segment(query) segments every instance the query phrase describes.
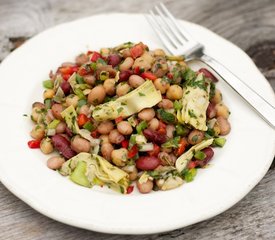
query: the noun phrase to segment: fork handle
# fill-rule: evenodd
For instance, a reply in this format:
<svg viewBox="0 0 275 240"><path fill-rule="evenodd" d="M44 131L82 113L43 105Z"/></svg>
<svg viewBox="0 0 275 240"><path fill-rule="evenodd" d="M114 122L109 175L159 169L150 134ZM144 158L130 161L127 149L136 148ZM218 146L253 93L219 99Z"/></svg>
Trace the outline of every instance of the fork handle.
<svg viewBox="0 0 275 240"><path fill-rule="evenodd" d="M207 55L203 55L200 59L202 61L207 65L215 72L234 90L255 110L267 123L275 129L275 107L273 106L262 97L250 87L239 78L223 65L219 62L213 58Z"/></svg>

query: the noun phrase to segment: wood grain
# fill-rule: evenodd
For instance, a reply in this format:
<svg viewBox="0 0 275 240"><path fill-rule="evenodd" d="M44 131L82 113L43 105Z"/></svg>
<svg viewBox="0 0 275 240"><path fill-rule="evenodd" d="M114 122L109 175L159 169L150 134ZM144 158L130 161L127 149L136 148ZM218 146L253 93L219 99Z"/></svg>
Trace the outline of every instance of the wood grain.
<svg viewBox="0 0 275 240"><path fill-rule="evenodd" d="M225 239L275 239L275 178L274 169L269 171L263 180L244 199L229 210L214 218L185 228L170 232L145 236L127 236L102 234L80 229L62 224L52 220L38 213L10 193L4 186L0 183L0 239L24 240L35 239L64 239L68 240L73 239L133 239ZM270 0L233 0L229 1L225 0L186 0L182 1L170 0L163 1L176 16L202 25L228 39L246 51L253 59L275 89L275 0ZM158 0L147 1L143 0L136 1L132 0L108 0L104 2L99 0L47 0L43 1L27 0L23 1L11 0L0 0L0 61L4 59L13 49L30 37L47 28L60 23L104 12L146 12L156 4Z"/></svg>

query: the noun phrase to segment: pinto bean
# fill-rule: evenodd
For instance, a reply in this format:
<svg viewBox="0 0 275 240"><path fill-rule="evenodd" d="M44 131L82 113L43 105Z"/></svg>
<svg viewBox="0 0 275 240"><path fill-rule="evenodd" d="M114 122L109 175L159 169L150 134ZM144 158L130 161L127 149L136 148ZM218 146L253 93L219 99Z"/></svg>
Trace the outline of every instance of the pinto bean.
<svg viewBox="0 0 275 240"><path fill-rule="evenodd" d="M193 145L200 143L203 140L204 136L204 132L203 132L199 130L195 129L191 131L188 136L188 144L189 142L192 146Z"/></svg>
<svg viewBox="0 0 275 240"><path fill-rule="evenodd" d="M216 105L210 102L207 108L207 109L206 113L208 118L212 119L213 118L216 116L216 111L217 113L215 106Z"/></svg>
<svg viewBox="0 0 275 240"><path fill-rule="evenodd" d="M87 55L85 54L81 54L77 56L75 60L76 64L79 66L83 65L84 64L89 61L89 59Z"/></svg>
<svg viewBox="0 0 275 240"><path fill-rule="evenodd" d="M148 124L148 128L155 131L156 130L159 128L159 120L156 118L155 118L151 119L151 120Z"/></svg>
<svg viewBox="0 0 275 240"><path fill-rule="evenodd" d="M115 86L115 79L111 78L113 79L106 79L103 84L103 86L105 90L107 95L112 96L114 95L116 91Z"/></svg>
<svg viewBox="0 0 275 240"><path fill-rule="evenodd" d="M155 112L154 109L150 108L146 108L144 109L138 113L138 117L143 120L148 121L152 120L155 116Z"/></svg>
<svg viewBox="0 0 275 240"><path fill-rule="evenodd" d="M136 88L143 84L145 81L143 78L138 75L131 75L129 78L129 85L134 88Z"/></svg>
<svg viewBox="0 0 275 240"><path fill-rule="evenodd" d="M119 133L120 132L116 129L114 129L110 132L109 136L109 140L110 142L115 144L119 144L125 139L123 135Z"/></svg>
<svg viewBox="0 0 275 240"><path fill-rule="evenodd" d="M173 108L173 102L171 100L167 99L163 99L158 103L158 107L161 108L165 109L169 109Z"/></svg>
<svg viewBox="0 0 275 240"><path fill-rule="evenodd" d="M141 182L137 181L137 187L140 193L146 194L147 193L151 192L153 188L153 182L150 180L146 180L148 181L144 183L139 183Z"/></svg>
<svg viewBox="0 0 275 240"><path fill-rule="evenodd" d="M220 129L220 135L227 135L231 130L231 126L228 120L225 118L221 116L220 115L217 119L217 123Z"/></svg>
<svg viewBox="0 0 275 240"><path fill-rule="evenodd" d="M106 94L104 87L102 85L98 85L92 89L88 96L88 102L94 105L97 105L103 102L105 98Z"/></svg>
<svg viewBox="0 0 275 240"><path fill-rule="evenodd" d="M73 137L71 141L71 145L72 151L73 149L76 153L85 152L89 152L91 148L91 145L89 141L83 138L78 135L77 134L74 138Z"/></svg>
<svg viewBox="0 0 275 240"><path fill-rule="evenodd" d="M133 131L133 129L131 125L128 121L122 121L117 124L117 129L121 134L126 135L130 135Z"/></svg>
<svg viewBox="0 0 275 240"><path fill-rule="evenodd" d="M48 168L55 170L60 169L62 166L64 162L65 164L65 159L62 157L58 156L54 156L52 157L47 160L47 164Z"/></svg>
<svg viewBox="0 0 275 240"><path fill-rule="evenodd" d="M134 59L131 57L127 57L124 61L124 62L120 64L119 69L121 71L125 71L131 68L134 63Z"/></svg>
<svg viewBox="0 0 275 240"><path fill-rule="evenodd" d="M167 125L166 128L166 135L168 139L173 138L175 129L175 126L173 125Z"/></svg>
<svg viewBox="0 0 275 240"><path fill-rule="evenodd" d="M113 145L108 142L107 143L103 143L101 147L101 151L102 155L106 160L110 161L111 159L111 155L114 149Z"/></svg>
<svg viewBox="0 0 275 240"><path fill-rule="evenodd" d="M63 112L63 106L61 105L62 104L57 103L53 104L51 109L52 109L53 116L57 119L62 120L63 118L61 115L62 110Z"/></svg>
<svg viewBox="0 0 275 240"><path fill-rule="evenodd" d="M101 134L109 134L114 127L114 123L113 125L112 121L111 121L107 120L109 121L104 121L99 124L97 128L97 131Z"/></svg>

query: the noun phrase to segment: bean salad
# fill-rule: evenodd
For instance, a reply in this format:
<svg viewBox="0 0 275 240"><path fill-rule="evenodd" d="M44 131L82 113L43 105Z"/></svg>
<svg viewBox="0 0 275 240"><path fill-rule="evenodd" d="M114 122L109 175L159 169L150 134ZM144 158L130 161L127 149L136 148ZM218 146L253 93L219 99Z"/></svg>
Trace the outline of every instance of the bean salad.
<svg viewBox="0 0 275 240"><path fill-rule="evenodd" d="M230 113L228 107L224 104L221 91L216 86L218 80L210 71L205 68L194 71L187 65L182 56L172 56L167 54L161 49L150 50L147 45L141 42L136 44L128 42L112 48L103 48L98 51L88 51L77 56L74 62L66 62L61 64L55 72L51 71L48 80L43 81L44 93L42 102L34 102L32 106L31 119L34 125L29 135L34 138L27 143L30 148L38 148L45 154L50 154L47 163L48 168L55 170L64 176L68 176L73 182L85 187L106 186L124 194L130 194L136 185L139 192L144 194L153 191L173 189L180 186L185 182L192 182L197 173L197 169L206 167L214 155L214 148L223 147L226 142L225 135L229 134L231 127L228 120Z"/></svg>

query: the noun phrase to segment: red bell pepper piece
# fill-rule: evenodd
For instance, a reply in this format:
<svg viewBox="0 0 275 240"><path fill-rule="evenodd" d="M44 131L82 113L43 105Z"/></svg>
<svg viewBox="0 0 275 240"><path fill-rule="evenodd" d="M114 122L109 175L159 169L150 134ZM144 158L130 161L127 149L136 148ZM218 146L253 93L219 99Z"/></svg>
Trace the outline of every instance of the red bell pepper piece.
<svg viewBox="0 0 275 240"><path fill-rule="evenodd" d="M144 52L145 47L143 43L139 43L135 45L130 49L131 56L135 59L141 56Z"/></svg>
<svg viewBox="0 0 275 240"><path fill-rule="evenodd" d="M128 186L127 190L127 194L131 194L129 193L133 192L134 186Z"/></svg>
<svg viewBox="0 0 275 240"><path fill-rule="evenodd" d="M123 117L121 116L115 119L115 123L117 124L122 121L123 121Z"/></svg>
<svg viewBox="0 0 275 240"><path fill-rule="evenodd" d="M90 60L91 62L95 62L100 58L102 58L102 55L99 53L95 51L93 52L92 53Z"/></svg>
<svg viewBox="0 0 275 240"><path fill-rule="evenodd" d="M187 138L182 138L179 143L179 148L177 150L177 154L175 155L179 156L183 154L185 150L188 143L186 139Z"/></svg>
<svg viewBox="0 0 275 240"><path fill-rule="evenodd" d="M79 126L80 127L81 127L90 120L88 118L85 114L79 114L77 118L77 122Z"/></svg>
<svg viewBox="0 0 275 240"><path fill-rule="evenodd" d="M148 152L149 156L158 156L158 155L160 151L160 147L156 144L154 144L154 146L153 150Z"/></svg>
<svg viewBox="0 0 275 240"><path fill-rule="evenodd" d="M129 150L128 154L128 158L132 158L138 153L138 149L137 145L136 145L132 146L133 147Z"/></svg>
<svg viewBox="0 0 275 240"><path fill-rule="evenodd" d="M129 141L125 139L125 141L124 139L121 143L122 147L127 149L129 145Z"/></svg>
<svg viewBox="0 0 275 240"><path fill-rule="evenodd" d="M190 161L188 164L187 168L190 169L197 167L197 165L195 161Z"/></svg>
<svg viewBox="0 0 275 240"><path fill-rule="evenodd" d="M155 75L151 72L147 71L148 72L143 72L141 75L142 78L152 80L153 81L157 79L157 76Z"/></svg>
<svg viewBox="0 0 275 240"><path fill-rule="evenodd" d="M29 143L28 144L29 148L34 149L40 148L40 145L41 141L39 140L31 140L27 142Z"/></svg>
<svg viewBox="0 0 275 240"><path fill-rule="evenodd" d="M95 131L91 132L91 136L94 138L98 138L100 134L99 134L97 130L93 130Z"/></svg>

